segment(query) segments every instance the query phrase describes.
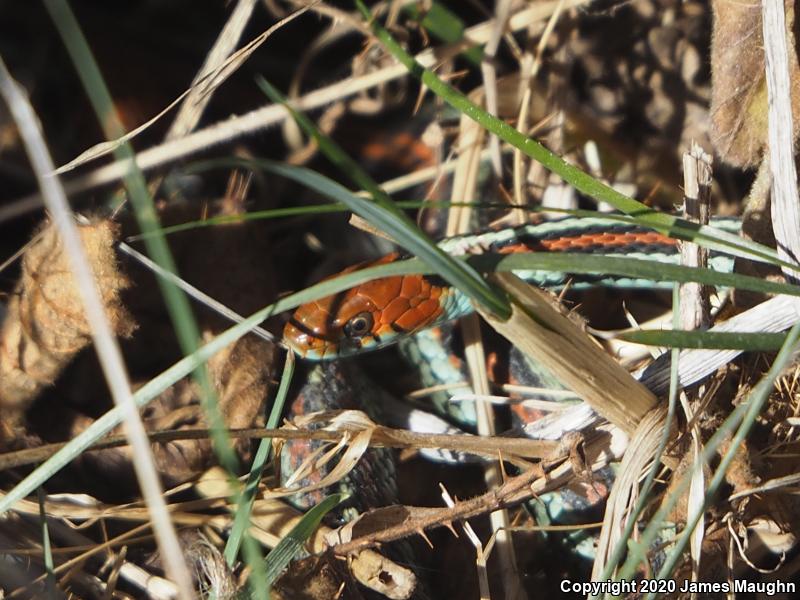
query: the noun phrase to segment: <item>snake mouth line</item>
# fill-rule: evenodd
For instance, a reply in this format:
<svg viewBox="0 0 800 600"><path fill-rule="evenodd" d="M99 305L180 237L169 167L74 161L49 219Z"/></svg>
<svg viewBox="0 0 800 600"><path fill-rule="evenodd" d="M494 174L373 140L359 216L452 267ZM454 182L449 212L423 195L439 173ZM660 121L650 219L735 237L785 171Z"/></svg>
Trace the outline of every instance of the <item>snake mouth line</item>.
<svg viewBox="0 0 800 600"><path fill-rule="evenodd" d="M288 348L303 358L314 360L327 360L377 349L383 346L384 337L376 333L369 333L359 337L338 337L334 335L317 332L292 317L287 323L284 338L284 342ZM290 328L297 332L287 333Z"/></svg>
<svg viewBox="0 0 800 600"><path fill-rule="evenodd" d="M293 317L286 323L302 333L314 339L330 343L337 343L339 340L333 335L315 331Z"/></svg>

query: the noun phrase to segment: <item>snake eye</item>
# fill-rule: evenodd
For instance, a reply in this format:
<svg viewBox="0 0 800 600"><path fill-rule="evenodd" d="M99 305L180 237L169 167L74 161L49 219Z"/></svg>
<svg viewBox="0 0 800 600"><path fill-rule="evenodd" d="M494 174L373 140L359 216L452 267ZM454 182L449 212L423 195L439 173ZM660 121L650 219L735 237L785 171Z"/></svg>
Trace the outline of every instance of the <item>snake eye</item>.
<svg viewBox="0 0 800 600"><path fill-rule="evenodd" d="M371 332L373 325L373 317L371 313L367 312L362 312L348 320L344 327L344 333L350 338L359 338Z"/></svg>

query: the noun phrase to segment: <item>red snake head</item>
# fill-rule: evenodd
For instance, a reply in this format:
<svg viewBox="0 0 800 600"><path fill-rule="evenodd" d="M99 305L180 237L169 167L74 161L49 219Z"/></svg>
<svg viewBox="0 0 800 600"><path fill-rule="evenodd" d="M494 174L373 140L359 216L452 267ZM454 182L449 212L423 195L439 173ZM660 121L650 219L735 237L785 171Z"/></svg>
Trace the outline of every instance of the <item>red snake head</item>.
<svg viewBox="0 0 800 600"><path fill-rule="evenodd" d="M373 280L339 293L300 306L286 325L284 331L284 343L302 357L312 360L327 360L379 348L395 342L399 335L416 332L428 326L441 315L443 310L440 299L446 292L446 288L435 285L421 275L405 275ZM372 263L359 265L345 271L392 262L398 258L397 253L386 256Z"/></svg>

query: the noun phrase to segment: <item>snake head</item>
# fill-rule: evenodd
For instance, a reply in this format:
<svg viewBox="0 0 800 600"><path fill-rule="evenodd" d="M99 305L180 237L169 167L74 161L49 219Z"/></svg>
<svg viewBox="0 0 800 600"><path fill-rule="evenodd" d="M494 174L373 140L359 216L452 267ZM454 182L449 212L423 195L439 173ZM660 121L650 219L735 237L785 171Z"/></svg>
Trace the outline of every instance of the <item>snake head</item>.
<svg viewBox="0 0 800 600"><path fill-rule="evenodd" d="M376 349L389 345L401 335L416 332L428 326L442 314L441 297L446 289L435 285L420 275L408 275L376 279L333 295L300 306L286 325L284 331L284 343L300 356L312 360L328 360ZM372 263L359 265L347 271L392 262L398 258L397 253L386 256Z"/></svg>

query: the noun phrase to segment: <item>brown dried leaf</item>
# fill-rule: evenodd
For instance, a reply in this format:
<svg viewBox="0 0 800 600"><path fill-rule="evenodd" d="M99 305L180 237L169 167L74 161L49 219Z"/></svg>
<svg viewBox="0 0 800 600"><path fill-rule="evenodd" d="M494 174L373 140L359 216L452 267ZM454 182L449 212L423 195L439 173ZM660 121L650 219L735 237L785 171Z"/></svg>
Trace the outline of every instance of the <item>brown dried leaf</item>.
<svg viewBox="0 0 800 600"><path fill-rule="evenodd" d="M281 600L327 600L333 598L346 598L355 600L363 598L352 576L344 567L340 561L332 559L328 554L320 556L312 556L292 562L289 567L275 583L271 592L272 596Z"/></svg>
<svg viewBox="0 0 800 600"><path fill-rule="evenodd" d="M37 235L23 257L21 278L8 302L6 316L0 330L0 406L6 419L16 419L45 386L51 385L70 360L91 341L90 329L85 317L80 292L76 287L67 256L63 250L59 234L54 226L48 224ZM119 271L113 247L118 231L116 223L106 220L79 227L85 251L93 272L111 324L117 335L129 337L135 328L135 324L121 303L120 292L129 286L129 280Z"/></svg>
<svg viewBox="0 0 800 600"><path fill-rule="evenodd" d="M758 163L767 140L768 111L761 13L761 4L714 0L712 4L714 19L711 54L712 84L711 115L712 119L711 138L717 152L724 161L739 167L752 167ZM800 118L800 76L793 32L795 19L794 2L785 0L793 117L795 124Z"/></svg>
<svg viewBox="0 0 800 600"><path fill-rule="evenodd" d="M298 428L314 423L326 422L325 430L344 431L349 432L336 444L323 444L305 457L297 468L286 480L283 486L269 491L263 495L267 498L307 493L318 490L323 490L341 480L356 467L364 454L369 448L369 444L376 426L364 412L351 410L316 413L299 417L286 427ZM338 457L337 463L332 462ZM278 449L276 456L281 453Z"/></svg>

